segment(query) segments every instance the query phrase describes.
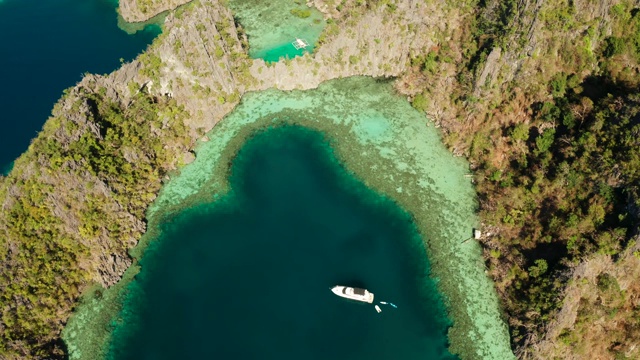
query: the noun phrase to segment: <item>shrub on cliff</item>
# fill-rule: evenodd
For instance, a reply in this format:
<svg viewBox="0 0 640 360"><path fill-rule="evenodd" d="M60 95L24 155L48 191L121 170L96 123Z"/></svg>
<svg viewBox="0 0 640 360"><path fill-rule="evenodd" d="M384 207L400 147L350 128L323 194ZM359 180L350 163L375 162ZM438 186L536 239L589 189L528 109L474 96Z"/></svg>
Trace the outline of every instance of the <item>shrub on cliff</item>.
<svg viewBox="0 0 640 360"><path fill-rule="evenodd" d="M4 249L0 263L0 308L3 314L0 329L0 357L63 358L64 354L59 342L59 333L81 291L92 282L98 281L97 274L112 271L107 260L114 256L127 258L126 251L142 234L144 213L161 185L161 179L167 171L175 167L178 156L190 145L183 122L185 112L172 101L159 100L142 92L125 108L106 97L103 92L82 88L60 101L52 117L26 152L18 159L12 172L0 185L0 198L4 199L0 216L0 247Z"/></svg>

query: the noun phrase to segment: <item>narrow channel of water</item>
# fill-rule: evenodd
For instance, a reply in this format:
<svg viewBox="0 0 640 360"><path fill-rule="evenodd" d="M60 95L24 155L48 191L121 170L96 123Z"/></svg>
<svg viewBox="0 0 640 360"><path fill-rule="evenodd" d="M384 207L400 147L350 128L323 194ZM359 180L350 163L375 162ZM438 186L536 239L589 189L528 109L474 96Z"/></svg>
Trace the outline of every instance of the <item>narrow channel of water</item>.
<svg viewBox="0 0 640 360"><path fill-rule="evenodd" d="M145 251L141 271L130 285L124 307L113 335L109 359L201 359L205 358L242 359L454 359L447 351L446 333L448 322L440 297L433 281L427 281L429 268L423 243L409 215L392 202L369 190L342 169L322 134L300 127L278 127L261 132L243 145L230 170L231 192L223 198L185 210L162 225L162 235ZM349 301L335 296L329 289L337 284L365 287L375 293L375 300L393 301L399 308L383 305L379 315L373 305Z"/></svg>
<svg viewBox="0 0 640 360"><path fill-rule="evenodd" d="M2 109L0 116L0 168L5 172L10 169L9 164L27 149L30 141L41 128L64 89L80 81L84 72L103 74L119 68L120 60L129 61L142 52L160 32L159 26L150 26L133 35L128 35L117 27L116 0L58 0L54 1L32 0L5 0L0 3L0 32L3 36L0 48L0 78L2 82L0 89L0 105Z"/></svg>

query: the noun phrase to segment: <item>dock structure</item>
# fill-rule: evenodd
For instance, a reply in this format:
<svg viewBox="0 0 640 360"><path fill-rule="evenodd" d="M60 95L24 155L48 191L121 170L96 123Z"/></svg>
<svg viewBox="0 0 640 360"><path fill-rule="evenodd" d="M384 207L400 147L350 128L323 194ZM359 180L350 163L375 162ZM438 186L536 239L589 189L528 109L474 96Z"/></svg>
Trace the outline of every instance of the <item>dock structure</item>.
<svg viewBox="0 0 640 360"><path fill-rule="evenodd" d="M297 50L305 48L310 45L303 39L297 38L292 43L292 44L295 48Z"/></svg>

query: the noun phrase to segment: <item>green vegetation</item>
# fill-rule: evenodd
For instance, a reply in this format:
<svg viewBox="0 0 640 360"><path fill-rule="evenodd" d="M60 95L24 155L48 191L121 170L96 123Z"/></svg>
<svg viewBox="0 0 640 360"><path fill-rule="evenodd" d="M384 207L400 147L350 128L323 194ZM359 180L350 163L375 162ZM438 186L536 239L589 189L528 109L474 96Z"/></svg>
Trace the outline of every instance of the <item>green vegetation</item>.
<svg viewBox="0 0 640 360"><path fill-rule="evenodd" d="M624 82L628 86L632 86L638 82L637 64L640 63L640 11L627 2L621 2L609 10L611 16L617 20L612 28L612 34L604 39L604 43L601 49L603 71L613 78L620 82Z"/></svg>
<svg viewBox="0 0 640 360"><path fill-rule="evenodd" d="M138 0L137 3L138 9L144 14L146 14L149 10L153 4L153 1L151 0Z"/></svg>
<svg viewBox="0 0 640 360"><path fill-rule="evenodd" d="M571 328L564 328L558 339L562 347L569 348L572 353L582 357L590 356L594 358L631 359L637 357L631 356L635 349L637 340L640 336L640 322L636 319L640 318L640 311L633 301L640 292L636 281L638 274L633 272L629 274L619 274L613 275L607 272L600 273L595 280L595 284L588 283L582 284L584 296L579 299L575 322ZM623 289L616 277L628 278L624 280L631 280L630 285ZM602 324L600 328L594 328L593 324L597 322ZM628 263L622 263L621 266L628 266Z"/></svg>
<svg viewBox="0 0 640 360"><path fill-rule="evenodd" d="M608 257L616 267L632 252L640 259L640 250L632 247L640 219L640 10L631 0L619 0L609 8L579 8L594 4L564 0L542 2L539 8L531 1L458 1L437 5L458 11L449 30L435 30L440 24L425 28L404 14L407 7L395 0L357 1L328 2L337 15L329 19L319 44L329 43L345 29L351 31L364 11L377 11L384 25L395 24L413 34L408 70L397 81L399 90L412 98L412 106L433 118L443 130L443 139L455 153L469 157L474 175L484 233L485 258L509 319L514 349L541 335L563 302L563 294L576 266L596 257ZM144 231L144 211L159 189L162 178L180 162L181 154L192 145L181 120L187 115L174 101L145 94L145 86L131 82L127 88L134 101L125 107L107 100L104 89L88 90L67 95L64 111L59 107L9 176L0 180L0 247L4 250L0 263L0 358L64 356L57 335L80 291L96 280L87 274L98 274L96 254L124 254ZM580 357L590 353L594 343L604 344L601 355L622 358L640 329L638 310L631 299L640 289L620 280L620 276L601 270L594 284L584 285L575 324L560 331L559 341ZM225 17L213 17L218 34L208 39L206 25L196 24L204 48L233 75L235 84L244 91L252 78L246 52L240 50L235 24ZM185 87L198 98L210 98L212 103L229 105L238 101L241 91L203 86L196 81ZM363 69L373 65L390 72L390 64L374 65L361 55L346 56L341 44L335 44L332 60L339 66L349 64ZM162 58L150 51L141 56L142 74L157 83L166 71ZM595 320L615 322L615 326L602 327L612 331L588 344L584 342ZM171 47L194 72L199 65L184 51L200 45L175 41ZM388 44L388 35L380 32L369 45ZM420 45L421 37L434 30L433 40ZM291 10L293 16L308 17L306 10ZM498 59L492 68L486 64L492 52ZM144 0L137 3L148 8L155 0ZM71 119L61 114L87 114ZM285 61L288 71L298 64ZM206 76L202 68L192 76Z"/></svg>
<svg viewBox="0 0 640 360"><path fill-rule="evenodd" d="M430 51L425 54L421 54L411 59L411 65L416 66L423 72L428 74L432 74L435 72L439 58L435 51Z"/></svg>
<svg viewBox="0 0 640 360"><path fill-rule="evenodd" d="M142 220L146 209L159 189L162 177L176 165L176 158L191 144L183 123L184 111L173 102L158 99L143 93L138 93L128 108L123 108L104 97L104 88L94 92L84 89L63 99L79 111L89 112L88 118L72 119L56 116L49 120L26 154L19 159L15 170L0 185L0 194L4 200L3 210L0 214L0 246L7 250L0 261L0 307L2 311L2 330L0 334L0 358L33 356L39 358L64 357L58 336L64 321L81 291L94 280L90 276L97 265L92 261L95 247L125 256L128 244L141 236L142 231L129 216Z"/></svg>
<svg viewBox="0 0 640 360"><path fill-rule="evenodd" d="M562 62L554 65L562 68L546 78L539 77L542 86L529 88L531 92L519 98L515 94L497 95L502 108L492 116L500 119L522 106L522 111L531 114L525 122L507 122L500 125L490 117L477 128L470 150L471 161L476 164L477 187L481 201L481 219L496 235L485 243L487 260L509 317L514 347L522 346L531 334L541 334L562 304L562 292L573 267L599 254L618 258L629 247L640 222L640 140L640 92L638 84L637 70L621 70L619 65L626 61L627 69L637 69L637 60L631 37L637 32L638 12L623 4L610 9L616 13L612 36L601 37L592 57L583 57L584 47L580 44L562 45ZM550 5L543 12L545 21L556 31L568 31L576 27L576 11L570 3L559 2ZM472 71L477 75L484 65L487 52L475 52L468 64L479 64ZM565 332L561 340L574 344L573 337L582 337L584 333ZM590 27L584 37L591 47L598 38ZM578 317L578 323L585 332L590 322L584 317L592 308ZM585 76L586 69L597 69L596 62L604 65L600 72ZM606 279L598 282L601 290L609 284ZM415 97L414 106L421 107L422 98ZM632 325L630 318L618 319ZM545 93L551 95L552 100L544 99ZM617 307L609 302L611 312Z"/></svg>
<svg viewBox="0 0 640 360"><path fill-rule="evenodd" d="M486 261L500 294L511 329L514 349L520 349L534 338L540 339L563 303L563 292L576 266L596 256L610 256L616 261L625 257L637 234L640 221L640 158L637 151L640 147L640 59L638 55L640 12L629 0L603 10L610 16L603 27L599 13L589 13L578 7L587 5L570 1L549 1L534 11L531 1L517 7L515 1L471 2L473 17L464 23L459 43L454 46L439 44L411 54L411 72L403 80L410 79L414 108L435 116L445 133L445 140L453 151L467 155L471 161L480 202L481 219L489 235L483 241ZM632 344L631 338L613 332L597 341L612 345L602 351L609 356L617 355L615 342ZM631 312L621 310L615 320L630 327L640 326ZM453 74L457 82L443 98L439 82ZM488 65L487 60L494 50L506 62ZM461 57L453 73L446 59ZM535 17L545 24L538 30L530 26ZM483 73L491 75L492 70L497 77L479 82ZM578 332L564 338L569 342L585 334ZM446 116L438 117L448 105L455 109ZM607 311L613 312L619 307L615 301ZM589 322L583 319L582 329L587 332Z"/></svg>
<svg viewBox="0 0 640 360"><path fill-rule="evenodd" d="M293 8L295 9L291 9L290 12L293 16L295 16L299 18L307 18L311 16L311 10L309 9L305 9Z"/></svg>
<svg viewBox="0 0 640 360"><path fill-rule="evenodd" d="M137 5L137 8L142 14L147 15L154 15L151 13L157 13L158 9L161 8L162 2L164 1L160 0L136 0L135 4ZM180 9L180 7L177 8Z"/></svg>
<svg viewBox="0 0 640 360"><path fill-rule="evenodd" d="M162 60L158 56L151 52L148 52L141 55L139 59L144 68L141 71L141 73L149 78L156 83L159 81L160 70L162 66Z"/></svg>
<svg viewBox="0 0 640 360"><path fill-rule="evenodd" d="M509 165L499 169L491 164L495 154L490 146L476 146L474 157L482 163L477 172L479 181L478 188L483 204L480 216L486 224L498 229L499 237L490 243L489 261L492 273L498 274L499 288L503 292L506 309L512 319L512 336L516 344L523 340L526 334L541 331L562 303L560 295L566 284L566 271L594 254L617 256L626 248L640 221L640 136L640 92L634 91L629 95L625 89L608 89L600 81L567 90L565 97L555 98L553 102L538 104L533 123L529 126L519 124L507 129L510 153L506 161ZM598 88L608 90L589 96L576 92L577 88L593 91ZM549 88L556 89L555 76Z"/></svg>

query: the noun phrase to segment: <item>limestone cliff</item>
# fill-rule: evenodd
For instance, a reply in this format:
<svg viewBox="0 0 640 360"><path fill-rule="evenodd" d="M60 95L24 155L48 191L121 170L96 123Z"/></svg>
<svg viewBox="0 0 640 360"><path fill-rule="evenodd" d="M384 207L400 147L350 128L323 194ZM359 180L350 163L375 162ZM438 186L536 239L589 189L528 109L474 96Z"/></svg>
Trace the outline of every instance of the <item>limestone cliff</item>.
<svg viewBox="0 0 640 360"><path fill-rule="evenodd" d="M168 13L163 33L143 55L108 76L87 76L58 102L49 121L8 177L0 179L0 247L2 251L0 274L0 357L11 359L63 357L58 335L81 291L93 283L108 286L116 282L133 260L127 254L145 230L144 212L155 197L164 179L190 159L194 142L233 109L245 92L273 87L284 89L309 89L326 80L354 75L397 77L396 88L442 127L445 141L456 154L469 156L476 171L481 210L489 233L483 238L488 266L506 305L511 327L524 331L514 343L523 357L552 354L572 359L571 349L551 352L564 327L570 327L572 315L565 318L537 345L546 328L539 325L540 312L517 313L512 301L526 307L528 300L509 297L515 281L530 276L517 269L532 268L520 251L512 253L522 235L512 227L504 210L546 177L543 168L539 179L523 178L529 188L510 198L502 198L497 190L511 187L507 175L519 161L532 160L526 151L544 131L561 125L536 118L540 103L551 103L559 90L548 84L554 77L566 81L570 73L579 82L606 67L621 82L631 82L638 72L638 61L620 52L618 61L601 62L602 44L613 35L620 36L620 28L634 13L639 1L607 0L594 5L592 1L523 1L447 2L411 0L334 2L319 0L311 2L331 19L316 53L273 64L247 58L247 41L230 11L215 0L200 0L182 13ZM598 256L585 256L583 264L571 266L565 276L597 283L597 276L583 269L607 269L625 289L633 287L625 273L634 274L638 265L630 248L619 264ZM120 0L120 12L127 21L141 21L188 1ZM577 118L589 112L590 106L586 99L583 106L572 106ZM566 290L568 307L580 301L571 286ZM560 314L573 313L565 307ZM526 221L536 222L534 215Z"/></svg>
<svg viewBox="0 0 640 360"><path fill-rule="evenodd" d="M193 0L119 0L119 12L124 19L129 22L143 22L165 11L174 9L179 6L187 3Z"/></svg>
<svg viewBox="0 0 640 360"><path fill-rule="evenodd" d="M268 65L262 60L248 60L242 49L247 46L242 34L238 34L232 15L228 9L210 1L203 1L190 11L188 18L171 15L167 17L161 41L157 41L147 54L159 62L154 68L144 65L152 76L134 78L139 84L152 80L151 91L157 95L171 95L192 114L191 127L208 130L227 112L232 109L242 93L274 87L284 90L314 88L321 82L331 79L356 75L364 75L388 77L399 76L408 69L411 55L437 45L434 38L451 30L462 16L454 7L444 10L435 4L427 5L420 2L400 2L391 14L385 7L370 9L363 8L350 14L342 14L342 30L338 31L338 25L331 25L322 44L314 54Z"/></svg>
<svg viewBox="0 0 640 360"><path fill-rule="evenodd" d="M16 163L14 171L0 183L3 207L0 226L7 251L3 259L2 278L2 355L7 358L62 355L57 339L60 329L81 291L93 282L108 286L114 283L131 263L127 250L134 246L145 229L144 211L155 197L164 176L188 159L187 149L237 104L243 92L275 86L284 89L315 87L324 80L358 74L377 76L398 76L408 68L410 54L433 45L430 35L438 31L432 24L441 23L447 14L436 11L436 5L411 2L401 3L391 12L384 6L369 8L362 6L352 13L341 15L340 27L334 23L314 58L309 55L273 65L246 58L246 40L236 27L232 13L214 0L204 0L181 14L169 14L162 34L145 54L108 76L88 76L68 92L56 106L53 115L28 151ZM40 257L55 250L64 256L52 260L46 273L38 273ZM19 290L39 281L43 284L36 298ZM39 225L31 220L36 211L42 218ZM56 274L55 269L66 269L66 278ZM121 2L122 9L130 9L133 3ZM456 19L456 13L450 8L449 20ZM403 37L410 26L417 31ZM13 285L4 280L18 278ZM26 326L31 321L37 326Z"/></svg>

